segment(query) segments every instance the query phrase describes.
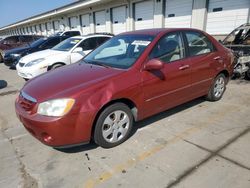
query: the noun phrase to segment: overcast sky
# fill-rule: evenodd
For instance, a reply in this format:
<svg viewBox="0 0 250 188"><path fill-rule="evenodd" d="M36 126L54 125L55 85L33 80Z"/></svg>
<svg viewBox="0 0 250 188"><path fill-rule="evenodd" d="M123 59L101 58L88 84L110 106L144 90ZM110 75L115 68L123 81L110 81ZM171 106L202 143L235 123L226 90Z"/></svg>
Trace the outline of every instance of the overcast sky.
<svg viewBox="0 0 250 188"><path fill-rule="evenodd" d="M0 0L0 27L2 27L13 23L24 19L35 15L41 13L51 10L70 3L74 2L76 0Z"/></svg>

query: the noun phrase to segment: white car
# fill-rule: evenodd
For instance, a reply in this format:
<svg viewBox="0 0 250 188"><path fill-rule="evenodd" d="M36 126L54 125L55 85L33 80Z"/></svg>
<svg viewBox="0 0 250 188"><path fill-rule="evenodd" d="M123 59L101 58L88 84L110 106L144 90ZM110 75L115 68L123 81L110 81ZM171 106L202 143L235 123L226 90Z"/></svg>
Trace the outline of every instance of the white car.
<svg viewBox="0 0 250 188"><path fill-rule="evenodd" d="M48 71L59 67L77 62L94 49L112 37L112 35L104 34L90 34L92 35L78 36L69 38L63 41L51 49L44 50L27 55L20 59L16 67L18 75L26 80L28 80Z"/></svg>

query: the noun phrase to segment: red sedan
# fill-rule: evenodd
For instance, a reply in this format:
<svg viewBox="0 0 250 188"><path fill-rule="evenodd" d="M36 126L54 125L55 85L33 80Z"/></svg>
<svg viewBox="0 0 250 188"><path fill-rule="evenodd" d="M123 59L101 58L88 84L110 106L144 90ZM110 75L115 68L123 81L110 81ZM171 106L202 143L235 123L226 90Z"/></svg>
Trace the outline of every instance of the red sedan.
<svg viewBox="0 0 250 188"><path fill-rule="evenodd" d="M60 68L42 75L28 82L23 88L15 103L17 116L29 132L35 137L45 144L54 147L72 146L88 142L92 139L99 145L105 148L113 147L122 143L128 138L135 122L199 97L206 96L208 100L213 101L220 100L226 88L227 83L232 73L234 57L231 52L203 31L192 29L152 29L124 33L114 37L99 47L78 63Z"/></svg>

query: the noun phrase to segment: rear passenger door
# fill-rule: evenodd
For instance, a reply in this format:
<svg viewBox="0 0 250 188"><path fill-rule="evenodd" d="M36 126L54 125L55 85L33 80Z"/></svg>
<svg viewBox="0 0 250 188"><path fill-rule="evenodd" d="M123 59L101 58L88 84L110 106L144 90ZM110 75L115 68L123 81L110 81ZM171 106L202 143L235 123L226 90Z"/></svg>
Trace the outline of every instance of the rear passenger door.
<svg viewBox="0 0 250 188"><path fill-rule="evenodd" d="M188 31L184 32L189 59L190 60L192 69L191 68L192 74L191 72L192 88L192 93L190 93L194 96L199 96L203 94L206 94L211 84L212 80L214 76L214 72L213 68L215 68L214 65L219 61L215 59L218 55L218 54L215 48L212 43L203 33L196 31Z"/></svg>

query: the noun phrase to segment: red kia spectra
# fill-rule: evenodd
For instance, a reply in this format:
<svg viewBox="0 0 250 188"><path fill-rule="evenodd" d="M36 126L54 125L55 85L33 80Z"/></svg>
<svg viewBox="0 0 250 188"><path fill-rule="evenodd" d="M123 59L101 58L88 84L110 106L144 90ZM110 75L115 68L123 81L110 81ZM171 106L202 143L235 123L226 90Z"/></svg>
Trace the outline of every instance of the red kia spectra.
<svg viewBox="0 0 250 188"><path fill-rule="evenodd" d="M152 29L124 33L114 37L99 47L78 63L60 68L42 75L28 82L20 92L15 104L17 116L30 133L44 144L54 147L64 147L73 146L88 142L92 139L99 145L105 148L113 147L122 143L129 137L133 123L201 96L206 96L209 101L216 101L221 99L233 70L233 54L205 32L193 29Z"/></svg>

